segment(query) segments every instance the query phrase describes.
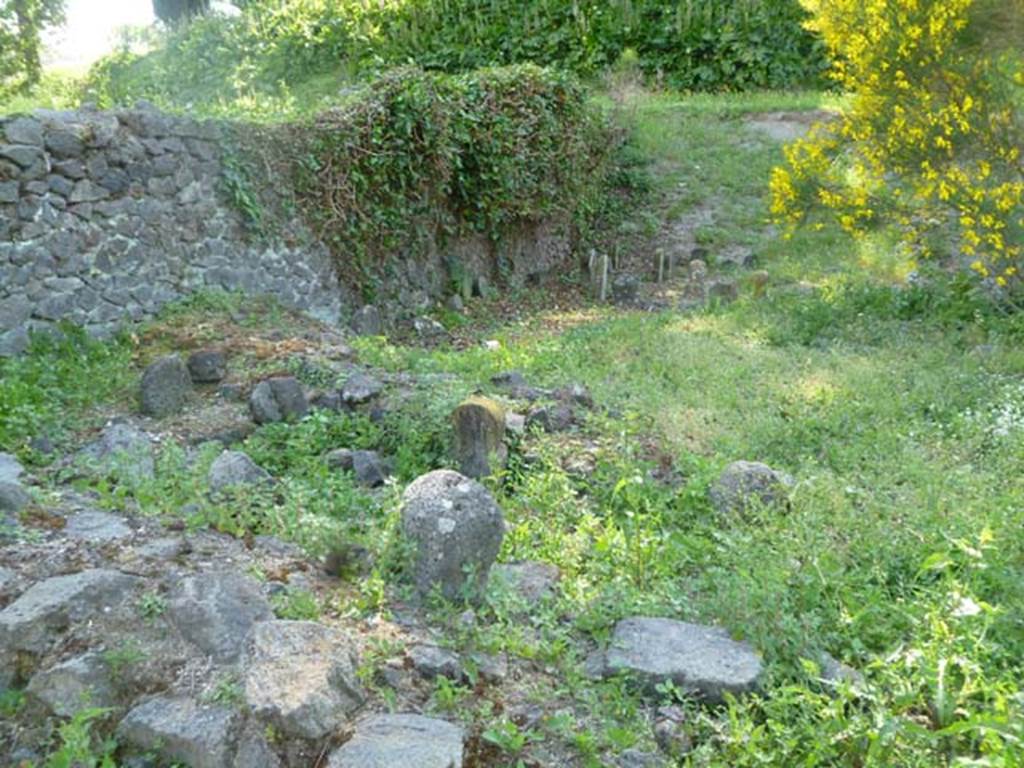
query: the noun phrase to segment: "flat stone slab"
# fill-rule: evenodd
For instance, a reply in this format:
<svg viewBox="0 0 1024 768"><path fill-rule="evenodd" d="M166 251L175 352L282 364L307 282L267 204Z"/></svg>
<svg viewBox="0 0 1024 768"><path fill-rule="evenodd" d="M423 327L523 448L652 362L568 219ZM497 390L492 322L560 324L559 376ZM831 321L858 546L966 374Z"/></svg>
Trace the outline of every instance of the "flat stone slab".
<svg viewBox="0 0 1024 768"><path fill-rule="evenodd" d="M329 734L345 721L366 700L357 680L348 638L341 632L315 622L275 620L255 624L246 642L243 685L245 699L252 712L282 732L298 738L319 739Z"/></svg>
<svg viewBox="0 0 1024 768"><path fill-rule="evenodd" d="M411 714L373 716L358 724L354 736L332 754L328 762L328 768L463 768L463 734L459 727L442 720Z"/></svg>
<svg viewBox="0 0 1024 768"><path fill-rule="evenodd" d="M41 652L54 637L55 633L62 631L74 622L83 620L109 607L120 603L141 580L115 570L93 569L74 574L54 577L33 585L13 603L0 612L0 649L5 647L30 652Z"/></svg>
<svg viewBox="0 0 1024 768"><path fill-rule="evenodd" d="M631 673L652 685L670 680L682 688L699 696L710 703L721 703L726 693L738 696L755 691L763 671L761 658L748 643L733 640L724 629L699 625L663 618L632 617L620 621L615 627L605 662L605 675L623 672Z"/></svg>
<svg viewBox="0 0 1024 768"><path fill-rule="evenodd" d="M116 541L130 536L134 533L121 517L105 512L93 510L86 510L74 514L68 518L63 531L64 535L73 539L96 543Z"/></svg>

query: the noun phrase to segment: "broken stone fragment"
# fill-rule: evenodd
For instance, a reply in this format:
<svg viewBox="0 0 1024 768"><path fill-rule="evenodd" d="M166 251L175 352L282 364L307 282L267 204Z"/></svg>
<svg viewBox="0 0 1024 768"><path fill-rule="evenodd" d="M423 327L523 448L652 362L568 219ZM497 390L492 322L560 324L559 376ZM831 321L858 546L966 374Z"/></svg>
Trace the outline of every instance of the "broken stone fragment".
<svg viewBox="0 0 1024 768"><path fill-rule="evenodd" d="M224 451L213 461L208 474L208 482L211 493L219 493L231 488L235 488L243 486L264 485L272 483L272 477L266 470L259 466L245 453L241 451Z"/></svg>

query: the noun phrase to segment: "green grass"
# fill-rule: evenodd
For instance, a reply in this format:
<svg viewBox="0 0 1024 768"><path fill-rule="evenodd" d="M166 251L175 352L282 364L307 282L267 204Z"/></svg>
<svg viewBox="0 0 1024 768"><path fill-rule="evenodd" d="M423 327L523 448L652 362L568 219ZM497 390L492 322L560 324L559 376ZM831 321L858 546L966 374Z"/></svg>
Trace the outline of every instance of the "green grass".
<svg viewBox="0 0 1024 768"><path fill-rule="evenodd" d="M81 329L68 325L60 328L58 334L41 334L34 337L27 352L18 358L0 360L0 449L28 454L28 442L34 437L45 436L58 441L87 419L90 406L126 395L131 385L127 375L130 362L130 347L125 341L102 343L89 338Z"/></svg>
<svg viewBox="0 0 1024 768"><path fill-rule="evenodd" d="M449 407L503 369L519 368L538 386L583 381L617 417L593 413L582 436L530 436L501 479L489 481L511 524L500 559L541 559L560 566L560 596L523 619L522 606L496 584L469 627L456 620L465 606L436 606L433 625L447 628L446 644L460 650L505 651L549 671L521 682L521 696L556 710L528 732L505 720L492 701L462 686L440 682L429 700L434 711L478 728L511 766L540 741L560 744L584 766L606 765L626 747L652 748L646 701L628 680L588 681L581 672L586 648L606 640L616 619L639 612L721 624L762 651L769 670L762 695L715 710L683 702L695 750L678 764L697 766L1015 766L1024 764L1024 622L1024 384L1024 322L998 313L957 280L899 257L882 236L857 244L828 229L779 240L766 221L765 182L780 147L748 130L745 115L777 109L818 107L821 96L799 94L738 97L637 97L637 150L652 159L652 209L660 219L712 204L718 217L704 239L710 251L748 243L771 276L767 295L695 312L650 314L586 307L574 314L540 310L523 321L478 330L501 347L427 350L364 340L357 343L362 360L396 371L451 374L439 391L418 391L409 407L382 423L337 415L314 416L295 426L261 428L243 447L282 479L273 498L255 493L216 503L204 497L202 479L213 453L186 464L181 452L167 451L151 484L124 491L101 489L103 503L119 505L132 493L144 510L173 516L184 503L195 502L192 524L284 534L319 552L341 540L366 546L377 562L368 575L354 577L323 612L343 616L386 610L404 592L396 520L398 491L419 472L446 464ZM97 399L117 397L117 389L84 391L73 372L123 366L124 347L39 347L23 362L8 364L0 391L29 393L18 424L54 418L46 404L55 398L70 421ZM795 476L790 506L722 519L707 504L706 488L726 464L736 459L762 460ZM325 449L379 446L398 457L398 485L375 500L321 462ZM822 650L862 671L864 687L830 692L814 678ZM198 302L164 321L184 325L222 310ZM916 267L928 280L910 287L901 278ZM278 609L312 616L314 607L289 602ZM677 482L661 483L650 474L668 467ZM0 423L17 442L30 429ZM677 701L679 692L664 687L656 702ZM571 464L588 452L594 463L581 471ZM43 378L47 367L69 372Z"/></svg>

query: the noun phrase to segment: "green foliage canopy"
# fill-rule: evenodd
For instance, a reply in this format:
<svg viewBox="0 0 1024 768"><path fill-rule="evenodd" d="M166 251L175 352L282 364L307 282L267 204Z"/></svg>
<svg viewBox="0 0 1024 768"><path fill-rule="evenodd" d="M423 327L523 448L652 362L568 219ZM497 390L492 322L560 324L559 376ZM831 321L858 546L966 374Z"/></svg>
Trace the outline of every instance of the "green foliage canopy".
<svg viewBox="0 0 1024 768"><path fill-rule="evenodd" d="M0 0L0 98L26 89L39 81L42 71L40 34L45 28L61 24L64 20L65 0Z"/></svg>
<svg viewBox="0 0 1024 768"><path fill-rule="evenodd" d="M553 216L578 221L597 203L602 181L607 177L616 138L604 117L589 104L584 90L571 75L522 64L515 67L484 69L457 77L402 68L375 80L343 107L325 114L308 126L284 129L299 134L283 144L292 148L299 204L324 238L349 262L353 253L366 257L395 248L415 248L419 234L480 232L498 238L510 224Z"/></svg>
<svg viewBox="0 0 1024 768"><path fill-rule="evenodd" d="M312 77L328 73L348 75L409 65L453 73L481 67L527 63L564 68L586 77L602 73L629 51L635 51L644 74L671 87L698 90L734 90L783 87L817 81L826 65L822 46L801 26L807 15L796 0L535 0L410 0L368 3L361 0L248 0L234 18L210 14L169 30L150 53L140 56L120 52L101 62L92 72L90 99L102 103L128 103L142 97L164 106L195 105L258 92L273 93L284 84L291 90Z"/></svg>

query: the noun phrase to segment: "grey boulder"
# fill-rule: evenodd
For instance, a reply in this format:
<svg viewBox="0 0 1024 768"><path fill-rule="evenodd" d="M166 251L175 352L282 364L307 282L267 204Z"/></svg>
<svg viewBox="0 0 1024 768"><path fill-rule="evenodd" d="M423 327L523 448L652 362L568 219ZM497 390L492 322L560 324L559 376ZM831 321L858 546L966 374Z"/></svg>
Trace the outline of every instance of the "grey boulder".
<svg viewBox="0 0 1024 768"><path fill-rule="evenodd" d="M122 423L114 423L104 428L98 439L83 448L80 454L86 461L93 463L121 478L132 480L138 480L150 477L154 474L155 465L152 441L146 433L128 424Z"/></svg>
<svg viewBox="0 0 1024 768"><path fill-rule="evenodd" d="M202 350L192 353L187 360L187 365L189 373L193 382L199 384L217 383L224 379L226 372L226 358L222 350Z"/></svg>
<svg viewBox="0 0 1024 768"><path fill-rule="evenodd" d="M13 482L0 481L0 513L18 513L31 503L31 498L27 492L20 484Z"/></svg>
<svg viewBox="0 0 1024 768"><path fill-rule="evenodd" d="M140 387L140 405L142 413L158 418L162 418L180 413L192 394L192 381L187 368L177 355L169 355L158 360L147 367L143 374Z"/></svg>
<svg viewBox="0 0 1024 768"><path fill-rule="evenodd" d="M760 462L736 461L727 466L709 490L709 498L714 509L721 514L742 512L754 506L772 506L785 500L788 486L792 481L785 475Z"/></svg>
<svg viewBox="0 0 1024 768"><path fill-rule="evenodd" d="M186 697L158 696L133 708L117 727L118 740L141 750L154 752L166 761L180 763L193 768L232 768L235 745L241 725L241 716L236 710L222 706L204 706Z"/></svg>
<svg viewBox="0 0 1024 768"><path fill-rule="evenodd" d="M0 452L0 482L16 483L20 483L20 477L24 470L23 467L16 457L8 453Z"/></svg>
<svg viewBox="0 0 1024 768"><path fill-rule="evenodd" d="M721 628L698 625L664 618L631 617L617 622L605 659L605 675L627 672L651 686L668 681L710 703L722 703L725 694L738 696L755 691L764 672L761 658L748 643L735 641Z"/></svg>
<svg viewBox="0 0 1024 768"><path fill-rule="evenodd" d="M106 708L116 705L116 696L108 666L100 654L89 652L58 664L33 676L26 689L27 693L59 717L72 717L81 710L92 707Z"/></svg>
<svg viewBox="0 0 1024 768"><path fill-rule="evenodd" d="M359 484L368 487L377 487L383 485L391 473L391 467L389 462L381 457L378 452L370 450L360 450L338 449L328 454L327 461L329 467L353 472Z"/></svg>
<svg viewBox="0 0 1024 768"><path fill-rule="evenodd" d="M378 336L383 334L383 323L381 315L377 307L370 305L365 305L354 313L351 325L353 330L357 335L364 336Z"/></svg>
<svg viewBox="0 0 1024 768"><path fill-rule="evenodd" d="M237 660L243 649L245 641L254 624L272 619L272 610L257 582L239 573L228 570L187 577L179 582L169 598L167 616L184 638L212 657L216 663L232 663Z"/></svg>
<svg viewBox="0 0 1024 768"><path fill-rule="evenodd" d="M306 739L319 739L331 733L346 721L349 715L363 704L365 697L356 679L354 660L349 639L343 633L315 622L274 620L255 623L246 642L243 685L246 702L254 714L289 736Z"/></svg>
<svg viewBox="0 0 1024 768"><path fill-rule="evenodd" d="M407 654L414 668L424 677L430 679L443 676L452 681L459 681L463 676L463 670L460 658L455 652L435 645L427 644L417 644L408 649Z"/></svg>
<svg viewBox="0 0 1024 768"><path fill-rule="evenodd" d="M572 407L564 403L557 403L549 405L536 406L529 411L526 418L526 428L532 428L537 427L548 433L558 433L570 430L576 424L576 417Z"/></svg>
<svg viewBox="0 0 1024 768"><path fill-rule="evenodd" d="M327 764L329 768L463 768L463 735L460 728L445 721L413 714L374 715L359 723L352 738L332 754Z"/></svg>
<svg viewBox="0 0 1024 768"><path fill-rule="evenodd" d="M384 389L383 383L373 376L364 372L356 372L347 379L341 390L342 398L347 405L360 405L368 402L379 395Z"/></svg>
<svg viewBox="0 0 1024 768"><path fill-rule="evenodd" d="M254 462L246 453L239 451L224 451L212 462L208 475L208 482L211 492L218 493L234 487L267 484L272 483L272 477L268 472Z"/></svg>
<svg viewBox="0 0 1024 768"><path fill-rule="evenodd" d="M57 635L71 624L91 617L122 602L141 580L115 570L93 569L69 575L52 577L32 586L13 603L0 612L0 649L7 648L35 653L42 652Z"/></svg>
<svg viewBox="0 0 1024 768"><path fill-rule="evenodd" d="M504 519L500 509L489 491L477 482L451 470L436 470L415 480L404 492L402 507L402 532L414 548L413 572L416 589L422 597L437 589L447 599L475 596L486 583L490 569L500 548L504 533Z"/></svg>
<svg viewBox="0 0 1024 768"><path fill-rule="evenodd" d="M261 424L296 420L305 416L309 410L309 403L301 383L293 377L287 376L268 379L259 383L252 391L249 404L252 417L256 423Z"/></svg>

